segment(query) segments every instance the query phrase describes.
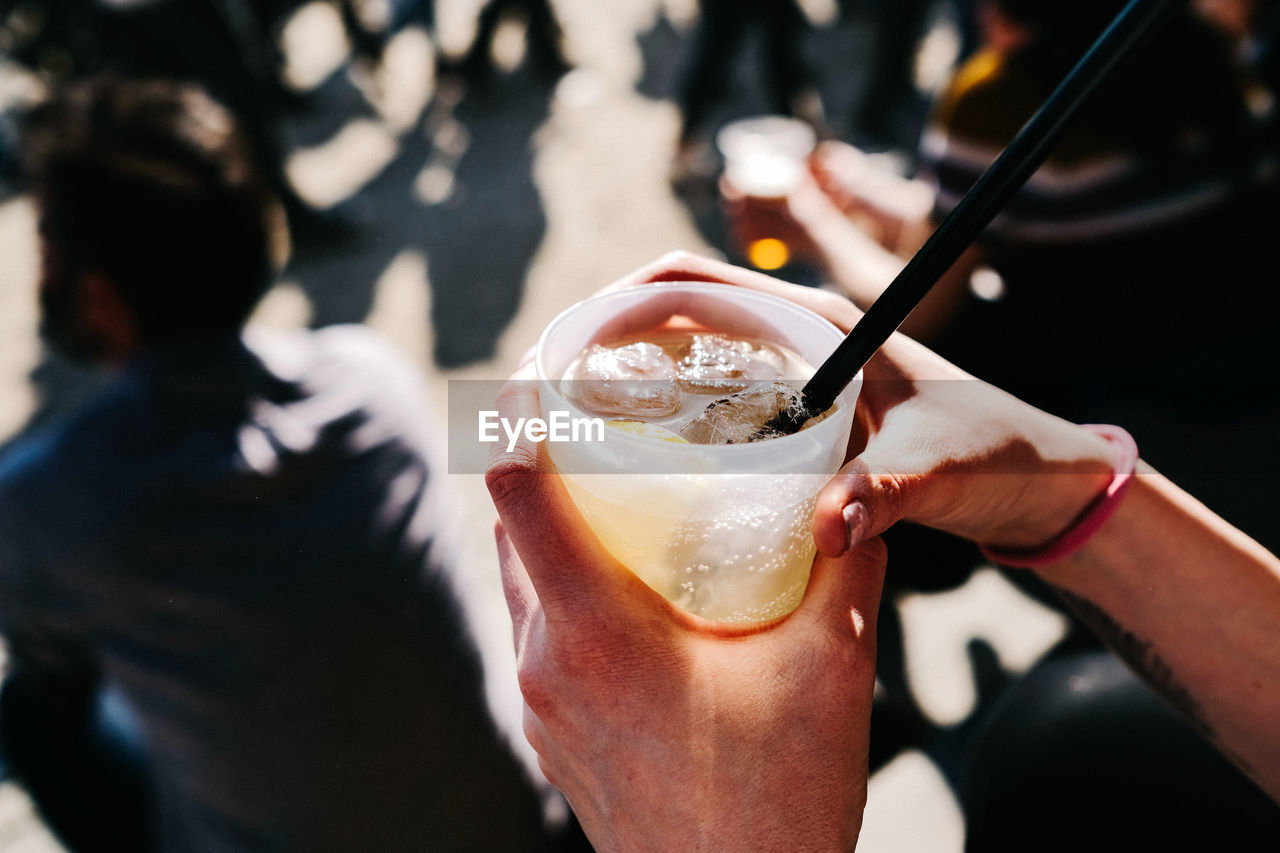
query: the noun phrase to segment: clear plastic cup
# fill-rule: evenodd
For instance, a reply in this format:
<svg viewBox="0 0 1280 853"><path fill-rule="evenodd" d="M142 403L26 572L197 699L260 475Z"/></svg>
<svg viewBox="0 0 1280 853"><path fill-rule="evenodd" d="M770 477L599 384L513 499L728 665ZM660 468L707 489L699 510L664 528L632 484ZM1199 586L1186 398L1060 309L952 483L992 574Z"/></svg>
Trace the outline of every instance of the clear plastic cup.
<svg viewBox="0 0 1280 853"><path fill-rule="evenodd" d="M830 415L796 434L746 444L706 445L680 443L608 427L602 440L547 441L547 450L578 508L605 548L646 583L675 604L707 619L735 623L757 623L785 616L801 602L815 551L810 524L817 494L844 461L861 375L843 391ZM840 330L819 315L779 298L733 286L708 283L663 283L633 287L585 300L562 312L542 333L535 356L543 421L592 418L563 393L563 376L580 353L592 343L616 340L666 323L693 324L731 336L768 341L788 347L816 368L844 338ZM799 388L806 377L785 377Z"/></svg>
<svg viewBox="0 0 1280 853"><path fill-rule="evenodd" d="M781 115L767 115L738 119L723 126L716 135L716 143L725 163L721 182L722 196L735 202L731 205L739 210L733 228L738 251L755 267L769 270L781 268L793 259L796 247L789 245L787 238L789 216L786 211L786 198L798 185L808 168L808 159L816 146L816 134L812 126L801 120Z"/></svg>
<svg viewBox="0 0 1280 853"><path fill-rule="evenodd" d="M767 115L740 119L727 123L716 134L716 144L725 161L725 178L743 194L763 198L782 198L793 190L803 175L807 159L816 146L816 134L812 126L801 120L785 116Z"/></svg>

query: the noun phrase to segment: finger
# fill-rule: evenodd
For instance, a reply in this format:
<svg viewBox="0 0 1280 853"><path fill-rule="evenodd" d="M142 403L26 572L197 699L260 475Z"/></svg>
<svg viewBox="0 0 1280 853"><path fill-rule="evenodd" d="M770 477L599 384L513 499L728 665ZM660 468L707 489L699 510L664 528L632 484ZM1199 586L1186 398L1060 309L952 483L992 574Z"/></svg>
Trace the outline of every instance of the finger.
<svg viewBox="0 0 1280 853"><path fill-rule="evenodd" d="M545 726L527 702L523 704L522 715L522 731L526 740L534 751L541 756L547 751L547 739L545 735ZM552 780L548 776L548 781Z"/></svg>
<svg viewBox="0 0 1280 853"><path fill-rule="evenodd" d="M538 444L521 431L509 452L506 445L494 446L486 473L486 483L502 524L543 609L548 614L608 605L620 566L599 543L569 497L560 478ZM496 402L499 415L512 423L539 415L537 384L530 378L531 368L526 368L505 385Z"/></svg>
<svg viewBox="0 0 1280 853"><path fill-rule="evenodd" d="M741 287L784 299L817 313L846 333L862 318L862 312L848 299L830 291L783 282L763 274L686 252L673 252L604 288L601 292L606 293L640 285L671 281L704 281Z"/></svg>
<svg viewBox="0 0 1280 853"><path fill-rule="evenodd" d="M667 281L706 281L733 285L772 294L815 311L846 331L860 318L861 312L846 299L828 291L787 283L761 273L688 252L678 251L669 254L613 283L605 289L612 290L643 284Z"/></svg>
<svg viewBox="0 0 1280 853"><path fill-rule="evenodd" d="M862 312L848 299L831 291L791 284L760 274L742 271L746 274L729 283L742 287L776 296L804 307L825 318L847 334L862 317Z"/></svg>
<svg viewBox="0 0 1280 853"><path fill-rule="evenodd" d="M538 381L536 370L531 358L522 358L515 372L499 391L495 404L500 416L510 418L539 416ZM486 474L486 482L495 471L523 471L533 474L542 471L536 443L526 441L523 433L509 450L505 442L495 442L490 449ZM509 420L513 424L519 421Z"/></svg>
<svg viewBox="0 0 1280 853"><path fill-rule="evenodd" d="M688 252L678 251L668 254L607 286L602 292L607 292L637 285L668 281L701 281L721 283L768 293L800 305L819 314L847 333L862 316L862 312L848 299L830 291L787 283L758 272Z"/></svg>
<svg viewBox="0 0 1280 853"><path fill-rule="evenodd" d="M550 785L560 789L559 777L552 767L553 762L551 745L552 741L547 732L546 726L526 702L523 708L523 733L526 740L534 751L536 756L539 771Z"/></svg>
<svg viewBox="0 0 1280 853"><path fill-rule="evenodd" d="M847 334L864 314L850 300L831 291L787 283L761 273L685 251L670 253L603 288L608 291L644 284L668 281L707 281L742 287L774 295L805 307L824 317ZM914 378L972 378L913 340L895 333L880 351L865 367L867 378L900 379L907 376Z"/></svg>
<svg viewBox="0 0 1280 853"><path fill-rule="evenodd" d="M550 765L550 760L539 753L537 756L537 762L539 770L547 782L554 787L562 790L562 786L555 772Z"/></svg>
<svg viewBox="0 0 1280 853"><path fill-rule="evenodd" d="M902 486L906 480L901 474L895 474L868 452L848 463L828 482L819 495L814 514L813 531L815 542L820 553L830 557L842 554L866 540L883 533L905 516L911 492Z"/></svg>
<svg viewBox="0 0 1280 853"><path fill-rule="evenodd" d="M734 283L744 274L751 275L750 271L697 254L685 251L676 251L667 254L614 282L605 290L613 290L642 284L669 281L703 281L725 283Z"/></svg>
<svg viewBox="0 0 1280 853"><path fill-rule="evenodd" d="M529 633L539 611L537 596L524 565L499 520L495 525L495 534L503 591L512 620L515 650L518 657L522 655L527 645Z"/></svg>

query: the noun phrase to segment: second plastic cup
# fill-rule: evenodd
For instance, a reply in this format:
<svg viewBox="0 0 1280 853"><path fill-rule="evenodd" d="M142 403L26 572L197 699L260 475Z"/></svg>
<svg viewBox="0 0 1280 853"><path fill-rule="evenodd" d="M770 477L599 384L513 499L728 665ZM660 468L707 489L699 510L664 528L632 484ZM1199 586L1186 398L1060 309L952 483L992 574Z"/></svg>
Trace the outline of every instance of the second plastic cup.
<svg viewBox="0 0 1280 853"><path fill-rule="evenodd" d="M610 427L603 430L605 441L583 432L580 440L548 441L547 450L588 524L608 551L649 585L677 605L705 618L732 623L753 623L779 618L795 608L803 596L815 551L810 525L818 492L844 460L861 379L860 375L840 396L827 418L793 435L744 444L708 445L678 443ZM840 330L820 316L785 300L738 287L706 283L665 283L635 287L588 299L567 309L544 330L535 352L543 421L565 423L590 419L564 391L562 380L573 361L588 346L667 325L694 326L736 337L782 344L816 367L844 339ZM799 388L806 377L785 377Z"/></svg>
<svg viewBox="0 0 1280 853"><path fill-rule="evenodd" d="M731 121L718 131L715 141L725 163L721 184L722 196L740 211L732 225L738 252L756 268L770 270L780 268L792 261L796 250L787 240L790 220L786 207L786 196L798 185L808 168L807 160L816 145L816 135L812 126L798 119L769 114Z"/></svg>

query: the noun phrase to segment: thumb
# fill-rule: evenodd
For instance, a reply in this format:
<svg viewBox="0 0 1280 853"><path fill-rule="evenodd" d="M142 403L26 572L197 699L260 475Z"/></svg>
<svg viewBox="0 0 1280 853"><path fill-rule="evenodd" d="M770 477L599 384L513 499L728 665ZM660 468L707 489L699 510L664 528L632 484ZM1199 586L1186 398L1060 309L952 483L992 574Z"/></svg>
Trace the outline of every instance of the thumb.
<svg viewBox="0 0 1280 853"><path fill-rule="evenodd" d="M526 437L521 437L510 451L495 448L486 471L486 483L501 522L500 553L508 562L508 595L517 594L516 603L523 606L533 593L546 613L580 611L583 600L607 600L621 568L586 525L545 453ZM498 411L511 422L539 415L536 381L524 369L509 381L497 399Z"/></svg>
<svg viewBox="0 0 1280 853"><path fill-rule="evenodd" d="M861 455L847 463L826 485L819 495L814 513L813 532L819 552L828 557L840 555L867 539L880 535L905 516L908 496L906 485L909 481L876 459L873 444Z"/></svg>

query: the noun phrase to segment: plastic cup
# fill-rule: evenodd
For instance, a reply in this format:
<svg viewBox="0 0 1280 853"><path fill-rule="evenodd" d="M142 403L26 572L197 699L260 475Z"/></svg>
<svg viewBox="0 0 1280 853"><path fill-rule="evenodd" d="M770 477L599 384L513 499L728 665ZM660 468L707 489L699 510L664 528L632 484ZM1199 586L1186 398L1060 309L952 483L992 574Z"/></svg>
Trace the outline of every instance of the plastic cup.
<svg viewBox="0 0 1280 853"><path fill-rule="evenodd" d="M816 146L816 134L811 125L798 119L776 114L739 119L728 123L718 131L715 142L725 162L722 185L725 196L743 199L739 206L750 211L737 224L738 249L751 264L761 269L776 269L786 265L792 258L795 250L785 241L786 197L799 183L808 167L806 161Z"/></svg>
<svg viewBox="0 0 1280 853"><path fill-rule="evenodd" d="M602 440L547 441L547 450L582 515L607 550L647 584L675 604L704 618L731 623L756 623L779 618L795 608L803 596L815 552L810 524L818 492L844 462L861 375L847 387L826 419L792 435L745 444L709 445L678 443L607 426ZM839 329L817 314L779 298L732 286L707 283L663 283L635 287L587 299L562 312L542 333L535 356L543 421L590 419L564 391L563 376L580 353L592 343L614 341L663 325L695 325L732 336L768 341L788 347L814 367L824 360L844 338ZM785 377L799 388L805 377Z"/></svg>
<svg viewBox="0 0 1280 853"><path fill-rule="evenodd" d="M803 175L807 159L816 146L816 135L812 126L801 120L784 116L768 115L738 119L723 126L716 135L716 144L725 161L725 176L741 193L762 198L782 198L793 190Z"/></svg>

